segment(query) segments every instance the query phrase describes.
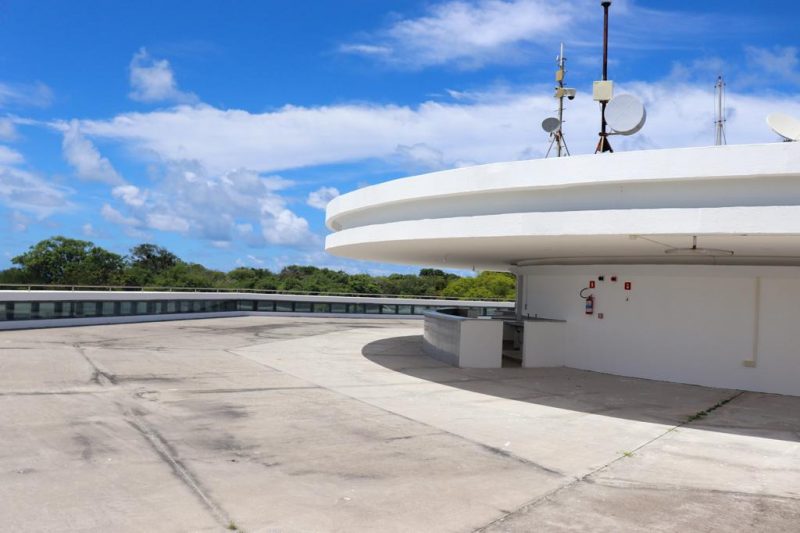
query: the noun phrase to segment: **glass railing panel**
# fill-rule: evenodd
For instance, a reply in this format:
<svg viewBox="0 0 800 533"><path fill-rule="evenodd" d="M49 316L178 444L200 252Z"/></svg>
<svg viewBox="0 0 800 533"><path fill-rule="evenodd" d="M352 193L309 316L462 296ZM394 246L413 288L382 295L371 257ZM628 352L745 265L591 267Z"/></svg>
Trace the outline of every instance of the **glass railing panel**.
<svg viewBox="0 0 800 533"><path fill-rule="evenodd" d="M278 301L277 303L276 301L276 311L279 312L292 312L294 311L293 302L282 301Z"/></svg>
<svg viewBox="0 0 800 533"><path fill-rule="evenodd" d="M101 315L105 317L118 316L120 312L119 310L120 306L117 304L120 302L101 302Z"/></svg>
<svg viewBox="0 0 800 533"><path fill-rule="evenodd" d="M13 320L29 320L31 317L31 312L32 308L31 303L27 302L15 302L11 304L12 306L12 314Z"/></svg>

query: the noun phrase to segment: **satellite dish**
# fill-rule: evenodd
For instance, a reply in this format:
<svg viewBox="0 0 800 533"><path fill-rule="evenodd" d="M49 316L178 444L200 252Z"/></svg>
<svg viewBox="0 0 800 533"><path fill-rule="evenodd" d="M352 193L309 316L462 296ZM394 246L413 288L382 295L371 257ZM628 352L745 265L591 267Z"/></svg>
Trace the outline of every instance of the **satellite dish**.
<svg viewBox="0 0 800 533"><path fill-rule="evenodd" d="M773 113L768 115L766 120L771 129L786 140L791 141L800 141L800 120L788 115L781 113Z"/></svg>
<svg viewBox="0 0 800 533"><path fill-rule="evenodd" d="M646 120L646 111L643 104L634 96L627 94L622 94L611 99L606 106L605 117L607 124L617 133L623 135L631 135L638 132L643 126Z"/></svg>
<svg viewBox="0 0 800 533"><path fill-rule="evenodd" d="M552 117L544 119L541 125L543 130L548 133L552 133L560 128L562 122L558 118Z"/></svg>

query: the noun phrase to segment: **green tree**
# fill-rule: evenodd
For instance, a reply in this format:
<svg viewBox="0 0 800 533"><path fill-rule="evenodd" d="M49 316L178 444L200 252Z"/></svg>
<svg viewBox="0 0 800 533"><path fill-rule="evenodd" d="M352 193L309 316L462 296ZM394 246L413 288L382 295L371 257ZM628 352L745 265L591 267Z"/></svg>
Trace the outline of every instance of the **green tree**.
<svg viewBox="0 0 800 533"><path fill-rule="evenodd" d="M269 290L277 288L278 282L276 275L267 269L259 269L247 267L239 267L227 273L223 282L226 288L258 289Z"/></svg>
<svg viewBox="0 0 800 533"><path fill-rule="evenodd" d="M41 241L30 247L28 251L11 259L12 263L18 265L30 282L48 284L89 284L104 285L120 283L124 269L124 261L121 256L96 246L90 242L58 236Z"/></svg>
<svg viewBox="0 0 800 533"><path fill-rule="evenodd" d="M179 287L206 288L221 287L225 278L225 274L219 271L209 269L200 264L180 262L172 267L158 274L153 280L153 285L160 287Z"/></svg>
<svg viewBox="0 0 800 533"><path fill-rule="evenodd" d="M0 283L5 284L16 284L37 283L25 269L16 267L13 267L0 272Z"/></svg>
<svg viewBox="0 0 800 533"><path fill-rule="evenodd" d="M477 277L467 278L461 278L450 281L447 286L442 292L442 295L449 297L470 298L498 298L508 300L513 300L516 295L516 285L515 278L510 274L506 273L483 271Z"/></svg>
<svg viewBox="0 0 800 533"><path fill-rule="evenodd" d="M362 294L376 294L381 292L381 289L375 278L367 274L357 274L349 276L347 292Z"/></svg>
<svg viewBox="0 0 800 533"><path fill-rule="evenodd" d="M128 256L126 257L127 265L124 276L124 284L131 286L142 286L153 285L155 280L158 275L168 270L181 262L177 256L165 248L152 244L144 243L131 248Z"/></svg>
<svg viewBox="0 0 800 533"><path fill-rule="evenodd" d="M12 259L15 266L0 272L0 283L15 284L38 283L44 284L125 285L160 287L229 288L318 292L340 292L362 294L395 294L402 295L455 296L477 298L514 298L514 278L506 274L484 272L477 277L461 279L454 274L431 268L421 269L418 274L392 274L385 276L373 276L366 274L349 274L343 271L312 266L292 265L285 267L277 274L267 269L240 267L225 273L192 263L185 263L167 249L154 244L144 243L131 248L129 255L125 258L96 246L91 242L56 236L33 245L27 252Z"/></svg>
<svg viewBox="0 0 800 533"><path fill-rule="evenodd" d="M164 248L153 244L145 243L131 248L129 258L129 264L133 267L140 267L154 274L161 272L174 266L181 261L175 254Z"/></svg>

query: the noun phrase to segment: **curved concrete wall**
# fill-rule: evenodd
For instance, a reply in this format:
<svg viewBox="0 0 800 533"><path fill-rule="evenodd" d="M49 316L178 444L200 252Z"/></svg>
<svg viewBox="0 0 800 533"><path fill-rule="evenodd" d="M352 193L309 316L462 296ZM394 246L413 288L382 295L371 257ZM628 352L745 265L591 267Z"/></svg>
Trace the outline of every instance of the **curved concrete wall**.
<svg viewBox="0 0 800 533"><path fill-rule="evenodd" d="M326 248L332 254L361 259L464 268L504 269L527 262L606 262L705 263L708 258L665 255L664 249L690 246L692 234L701 237L700 247L734 249L736 258L718 257L718 263L747 264L794 264L800 262L800 242L794 236L800 234L800 142L661 150L501 163L452 170L397 180L355 191L334 199L327 208L327 225L336 232L327 237Z"/></svg>
<svg viewBox="0 0 800 533"><path fill-rule="evenodd" d="M590 266L548 266L523 268L524 298L521 304L522 314L567 320L562 347L552 348L553 354L541 352L534 336L525 338L526 363L530 366L564 366L630 376L711 386L800 395L800 267L733 267L630 265L594 265ZM585 315L585 301L578 295L593 279L597 287L584 292L595 296L593 315ZM625 282L631 282L631 290L625 290Z"/></svg>

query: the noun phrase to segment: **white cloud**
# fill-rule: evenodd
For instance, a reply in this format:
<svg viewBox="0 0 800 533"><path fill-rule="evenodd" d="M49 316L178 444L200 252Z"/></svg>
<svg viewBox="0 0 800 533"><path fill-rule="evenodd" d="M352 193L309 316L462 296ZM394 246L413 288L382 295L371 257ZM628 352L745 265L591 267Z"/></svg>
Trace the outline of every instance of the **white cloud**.
<svg viewBox="0 0 800 533"><path fill-rule="evenodd" d="M320 244L321 240L309 230L308 221L298 216L286 207L285 202L282 198L276 195L262 197L260 209L261 213L260 224L264 239L270 244L287 245L298 247L308 247Z"/></svg>
<svg viewBox="0 0 800 533"><path fill-rule="evenodd" d="M61 212L71 209L73 205L68 198L72 194L71 190L51 183L45 179L31 172L13 167L0 164L0 203L13 209L32 214L39 218L44 218L57 212Z"/></svg>
<svg viewBox="0 0 800 533"><path fill-rule="evenodd" d="M13 119L6 118L0 118L0 140L8 141L13 140L17 138L17 133L15 124Z"/></svg>
<svg viewBox="0 0 800 533"><path fill-rule="evenodd" d="M253 255L248 254L247 257L249 261L253 264L258 265L262 265L266 262Z"/></svg>
<svg viewBox="0 0 800 533"><path fill-rule="evenodd" d="M131 90L129 96L134 100L148 103L161 102L193 102L198 99L195 95L179 90L172 68L167 60L152 58L145 48L141 48L133 57L129 66Z"/></svg>
<svg viewBox="0 0 800 533"><path fill-rule="evenodd" d="M475 69L490 63L530 63L542 57L552 58L560 42L566 42L569 49L580 48L589 50L597 47L603 11L596 0L574 0L567 2L554 2L550 0L453 0L433 4L419 17L397 17L392 23L356 41L338 46L338 52L368 57L393 66L415 69L443 65L452 65L462 69ZM616 0L612 6L613 17L614 45L618 55L633 50L672 48L686 42L685 36L704 36L714 28L736 23L728 14L703 15L695 13L663 11L644 7L626 0Z"/></svg>
<svg viewBox="0 0 800 533"><path fill-rule="evenodd" d="M364 44L344 44L339 46L339 51L343 53L357 54L371 56L384 56L392 53L392 49L387 46Z"/></svg>
<svg viewBox="0 0 800 533"><path fill-rule="evenodd" d="M30 223L31 223L31 219L27 216L17 211L13 211L11 215L12 229L16 232L23 232L27 230Z"/></svg>
<svg viewBox="0 0 800 533"><path fill-rule="evenodd" d="M56 184L36 173L17 166L25 163L25 158L21 153L7 146L0 145L0 204L13 210L12 219L12 226L17 231L22 231L28 227L30 220L26 214L32 215L39 219L43 219L55 213L67 211L74 207L68 198L74 193L71 189Z"/></svg>
<svg viewBox="0 0 800 533"><path fill-rule="evenodd" d="M252 234L254 230L252 224L248 223L243 223L241 224L236 224L235 229L238 234L245 236Z"/></svg>
<svg viewBox="0 0 800 533"><path fill-rule="evenodd" d="M161 160L179 162L191 173L196 170L184 162L191 161L206 173L235 179L228 169L245 167L256 173L372 159L395 160L400 155L415 156L441 167L542 156L549 141L538 125L542 119L552 114L555 105L548 85L515 90L506 89L473 94L454 102L427 101L415 107L390 105L353 104L313 107L287 106L275 111L263 113L184 106L147 113L129 113L104 121L83 121L80 128L88 134L117 141L151 161L154 154ZM701 86L670 80L655 82L617 83L617 93L631 92L644 98L648 106L648 122L642 134L628 140L614 139L621 147L637 141L653 148L703 145L713 142L713 79ZM747 95L728 89L728 105L731 110L728 125L730 142L766 142L774 139L762 120L771 111L799 114L800 99L793 94ZM579 87L578 98L567 103L565 129L567 143L573 154L592 152L597 139L598 105L590 99L590 87ZM213 178L187 175L177 181L200 183L197 188L184 184L187 194L215 194L219 188L237 197L235 206L250 202L258 180L252 177L236 176L242 183L233 188Z"/></svg>
<svg viewBox="0 0 800 533"><path fill-rule="evenodd" d="M448 167L441 151L425 143L418 143L412 146L403 145L397 146L397 152L401 159L412 168L417 168L425 170L436 170Z"/></svg>
<svg viewBox="0 0 800 533"><path fill-rule="evenodd" d="M101 214L103 218L109 222L120 225L132 227L139 227L143 224L141 221L133 217L127 217L106 203L101 207Z"/></svg>
<svg viewBox="0 0 800 533"><path fill-rule="evenodd" d="M65 126L63 136L62 149L65 159L75 170L78 177L87 180L105 182L111 184L118 184L123 182L122 178L113 167L107 158L102 156L92 142L83 136L80 129L80 124L76 119Z"/></svg>
<svg viewBox="0 0 800 533"><path fill-rule="evenodd" d="M38 82L30 84L0 82L0 107L8 107L14 105L41 107L46 107L51 104L53 97L53 92L48 86L42 83Z"/></svg>
<svg viewBox="0 0 800 533"><path fill-rule="evenodd" d="M548 41L565 30L568 24L580 15L582 11L575 8L574 2L562 2L556 3L544 0L480 0L476 2L452 1L432 5L425 15L417 18L405 18L398 20L375 36L375 42L346 44L340 47L341 52L373 56L406 66L421 67L444 64L454 62L463 67L477 67L489 61L500 61L507 62L520 55L517 45L523 43Z"/></svg>
<svg viewBox="0 0 800 533"><path fill-rule="evenodd" d="M0 164L7 165L12 165L19 164L24 162L24 158L21 153L7 146L0 145Z"/></svg>
<svg viewBox="0 0 800 533"><path fill-rule="evenodd" d="M395 155L398 145L412 146L419 143L434 145L445 154L445 159L485 160L500 156L513 157L519 151L508 143L510 137L536 138L536 126L526 116L537 116L553 107L548 88L543 88L534 96L519 94L496 101L461 104L426 102L415 108L405 106L356 104L318 107L300 107L288 106L273 112L254 114L246 111L184 106L150 113L132 113L121 115L107 121L85 121L80 124L84 130L94 136L118 140L148 156L155 154L165 161L197 161L212 174L224 174L228 169L242 167L264 172Z"/></svg>
<svg viewBox="0 0 800 533"><path fill-rule="evenodd" d="M241 240L251 246L262 246L267 243L304 247L322 242L309 229L308 222L290 210L287 201L277 192L293 185L292 181L276 175L262 176L256 172L244 169L231 170L220 175L210 174L199 162L175 161L166 164L162 174L148 190L131 185L117 186L111 192L127 206L127 215L108 205L104 206L102 214L108 221L129 227L144 228L184 234L188 233L206 240L216 247L228 247L233 240Z"/></svg>
<svg viewBox="0 0 800 533"><path fill-rule="evenodd" d="M306 202L308 205L317 209L324 210L329 202L340 194L337 188L323 186L316 190L309 193Z"/></svg>
<svg viewBox="0 0 800 533"><path fill-rule="evenodd" d="M123 185L112 188L112 196L120 199L129 206L140 207L144 205L147 199L147 192L141 190L137 187L133 185Z"/></svg>
<svg viewBox="0 0 800 533"><path fill-rule="evenodd" d="M767 80L775 78L793 83L800 83L800 57L798 57L798 48L794 47L775 47L770 49L749 46L745 48L748 64L753 68L761 71L762 75L758 79L762 84Z"/></svg>
<svg viewBox="0 0 800 533"><path fill-rule="evenodd" d="M173 231L182 233L188 231L190 227L189 222L181 217L169 214L157 213L149 213L146 217L148 227L163 231Z"/></svg>

